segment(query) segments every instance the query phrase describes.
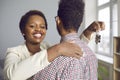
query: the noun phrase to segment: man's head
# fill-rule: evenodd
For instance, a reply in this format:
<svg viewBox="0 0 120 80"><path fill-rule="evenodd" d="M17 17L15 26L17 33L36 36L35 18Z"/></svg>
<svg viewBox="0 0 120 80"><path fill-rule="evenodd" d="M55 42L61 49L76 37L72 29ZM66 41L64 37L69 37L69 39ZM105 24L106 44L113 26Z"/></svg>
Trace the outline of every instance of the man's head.
<svg viewBox="0 0 120 80"><path fill-rule="evenodd" d="M56 28L58 28L58 32L62 35L61 30L64 34L63 28L66 32L70 33L69 32L73 31L77 32L81 23L82 23L84 11L84 1L82 0L60 0L58 8L58 15L57 13L58 17L56 17L56 22L58 27Z"/></svg>

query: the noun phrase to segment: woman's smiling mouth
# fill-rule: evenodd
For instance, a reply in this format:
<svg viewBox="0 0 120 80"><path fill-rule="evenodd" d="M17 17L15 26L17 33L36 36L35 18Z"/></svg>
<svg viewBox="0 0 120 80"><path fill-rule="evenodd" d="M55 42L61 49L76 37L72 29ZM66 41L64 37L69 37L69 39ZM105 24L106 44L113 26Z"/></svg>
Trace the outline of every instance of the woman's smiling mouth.
<svg viewBox="0 0 120 80"><path fill-rule="evenodd" d="M33 35L35 38L40 38L42 36L41 33L37 33Z"/></svg>

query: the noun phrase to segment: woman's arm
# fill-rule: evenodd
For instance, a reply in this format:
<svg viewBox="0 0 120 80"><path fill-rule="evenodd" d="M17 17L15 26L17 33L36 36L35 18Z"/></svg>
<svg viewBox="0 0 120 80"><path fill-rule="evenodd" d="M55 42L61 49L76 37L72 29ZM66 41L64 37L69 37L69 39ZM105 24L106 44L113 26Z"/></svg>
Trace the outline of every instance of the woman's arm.
<svg viewBox="0 0 120 80"><path fill-rule="evenodd" d="M82 55L83 54L81 48L77 45L73 43L75 42L63 42L59 44L57 44L47 49L48 55L48 61L51 62L52 61L59 56L62 56L60 55L65 56L71 57L80 58Z"/></svg>
<svg viewBox="0 0 120 80"><path fill-rule="evenodd" d="M7 55L5 59L5 63L4 70L6 80L25 80L31 77L39 71L41 70L50 64L49 62L53 61L53 60L59 56L63 55L64 56L68 56L73 57L80 58L80 57L82 54L81 50L78 46L73 43L67 42L62 42L64 43L60 43L51 47L47 49L45 49L37 53L32 56L26 56L26 55L30 54L25 52L24 48L20 48L16 50L17 49L12 50L14 49L8 49L7 51Z"/></svg>

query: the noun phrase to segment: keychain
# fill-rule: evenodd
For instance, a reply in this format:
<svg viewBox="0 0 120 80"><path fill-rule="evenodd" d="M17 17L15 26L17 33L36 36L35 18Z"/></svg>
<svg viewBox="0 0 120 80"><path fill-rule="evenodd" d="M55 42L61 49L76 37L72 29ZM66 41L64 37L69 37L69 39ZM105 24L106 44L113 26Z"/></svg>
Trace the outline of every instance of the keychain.
<svg viewBox="0 0 120 80"><path fill-rule="evenodd" d="M95 40L96 44L100 43L101 38L101 34L100 36L99 31L97 31L96 34Z"/></svg>

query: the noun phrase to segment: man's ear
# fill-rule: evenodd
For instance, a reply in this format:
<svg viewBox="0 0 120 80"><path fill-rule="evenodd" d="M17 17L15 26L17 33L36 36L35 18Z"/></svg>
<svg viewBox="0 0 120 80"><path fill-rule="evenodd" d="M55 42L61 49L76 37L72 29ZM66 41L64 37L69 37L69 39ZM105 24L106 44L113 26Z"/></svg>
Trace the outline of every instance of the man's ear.
<svg viewBox="0 0 120 80"><path fill-rule="evenodd" d="M61 24L61 21L59 17L57 15L56 20L56 24L59 25Z"/></svg>

